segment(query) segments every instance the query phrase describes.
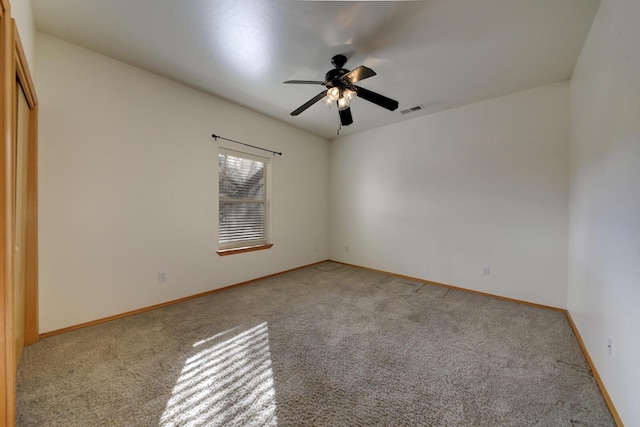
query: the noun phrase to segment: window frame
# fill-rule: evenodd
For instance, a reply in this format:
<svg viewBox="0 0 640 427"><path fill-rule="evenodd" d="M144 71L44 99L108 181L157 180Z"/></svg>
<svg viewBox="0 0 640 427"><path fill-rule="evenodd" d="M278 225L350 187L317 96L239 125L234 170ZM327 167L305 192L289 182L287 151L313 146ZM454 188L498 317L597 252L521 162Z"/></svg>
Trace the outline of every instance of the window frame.
<svg viewBox="0 0 640 427"><path fill-rule="evenodd" d="M264 171L263 175L264 183L264 196L262 201L257 202L258 199L245 199L223 198L220 192L220 186L222 178L222 171L219 166L218 175L218 249L217 254L221 256L272 248L273 244L270 240L270 213L271 191L271 159L264 157L255 155L248 153L220 147L218 155L218 165L220 165L220 156L226 156L259 162L264 165ZM223 203L262 203L264 211L263 236L259 239L253 239L231 242L220 242L221 231L221 207Z"/></svg>

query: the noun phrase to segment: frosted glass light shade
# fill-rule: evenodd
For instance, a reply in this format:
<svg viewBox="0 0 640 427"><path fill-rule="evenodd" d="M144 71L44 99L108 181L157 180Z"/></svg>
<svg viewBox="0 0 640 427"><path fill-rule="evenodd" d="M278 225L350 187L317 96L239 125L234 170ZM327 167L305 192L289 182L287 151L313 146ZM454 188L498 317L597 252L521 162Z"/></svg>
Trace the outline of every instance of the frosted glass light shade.
<svg viewBox="0 0 640 427"><path fill-rule="evenodd" d="M357 93L354 91L349 89L345 89L343 92L343 97L347 99L347 101L351 101L353 97L357 96Z"/></svg>
<svg viewBox="0 0 640 427"><path fill-rule="evenodd" d="M333 102L337 101L340 96L340 92L339 88L335 87L333 87L327 90L327 98Z"/></svg>

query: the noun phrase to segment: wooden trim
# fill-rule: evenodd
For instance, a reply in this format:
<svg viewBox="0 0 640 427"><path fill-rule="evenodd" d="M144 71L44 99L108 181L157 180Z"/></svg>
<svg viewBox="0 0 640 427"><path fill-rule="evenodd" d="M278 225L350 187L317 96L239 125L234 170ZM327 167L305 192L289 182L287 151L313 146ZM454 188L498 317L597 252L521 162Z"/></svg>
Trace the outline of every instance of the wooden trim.
<svg viewBox="0 0 640 427"><path fill-rule="evenodd" d="M588 352L577 327L574 322L568 310L510 298L449 285L441 283L413 277L360 266L337 261L329 260L336 263L361 269L389 275L422 283L434 285L456 290L480 295L497 299L554 311L561 312L565 314L585 357L590 367L611 414L618 427L625 427L618 413L592 360Z"/></svg>
<svg viewBox="0 0 640 427"><path fill-rule="evenodd" d="M25 253L25 309L24 342L25 346L36 343L39 338L38 287L38 207L37 202L38 176L37 169L38 165L37 152L38 120L38 102L35 90L35 86L30 72L15 20L12 19L13 26L15 65L16 77L26 97L29 108L29 132L26 150L27 160L26 216Z"/></svg>
<svg viewBox="0 0 640 427"><path fill-rule="evenodd" d="M29 125L29 138L27 150L28 161L26 206L27 210L26 217L26 232L25 241L26 245L25 276L25 327L24 346L36 343L39 338L39 284L38 227L38 113L38 104L35 104L34 108L30 110Z"/></svg>
<svg viewBox="0 0 640 427"><path fill-rule="evenodd" d="M0 425L15 426L15 393L17 364L16 355L14 308L14 251L15 239L14 230L15 214L14 186L15 140L15 121L17 117L15 106L18 82L24 91L29 107L29 134L24 151L29 157L27 165L26 214L25 259L25 345L36 341L38 337L37 300L37 251L37 101L35 89L15 22L10 16L9 0L0 0L0 133L2 137L0 141L0 237L2 241L0 248L0 327L1 332L0 345Z"/></svg>
<svg viewBox="0 0 640 427"><path fill-rule="evenodd" d="M624 425L607 391L603 381L586 347L579 331L569 311L567 309L565 313L568 321L576 337L584 355L589 365L593 375L598 385L608 407L612 416L618 427L623 427Z"/></svg>
<svg viewBox="0 0 640 427"><path fill-rule="evenodd" d="M30 109L34 110L37 104L37 99L35 91L35 86L30 72L28 67L28 63L26 57L19 35L15 19L12 19L13 32L15 49L15 63L17 76L20 81L28 102Z"/></svg>
<svg viewBox="0 0 640 427"><path fill-rule="evenodd" d="M346 263L338 261L330 261L353 267L393 276L422 283L443 287L454 290L471 293L479 295L516 303L549 310L561 312L566 312L566 309L544 305L497 295L468 289L446 284L399 274L370 268Z"/></svg>
<svg viewBox="0 0 640 427"><path fill-rule="evenodd" d="M564 312L589 365L612 416L618 427L625 427L588 352L577 327L568 311L564 309L514 299L462 288L445 284L370 268L331 260L325 260L257 278L186 297L104 318L40 334L40 338L45 338L83 328L134 315L194 299L213 294L262 280L323 263L329 261L344 265L389 275L414 281L480 295L516 303L559 312Z"/></svg>
<svg viewBox="0 0 640 427"><path fill-rule="evenodd" d="M38 300L38 228L37 191L38 185L37 164L37 144L38 104L34 85L19 34L15 19L12 19L15 69L16 78L26 98L29 108L29 132L27 144L25 151L27 158L26 219L25 252L25 308L24 341L25 346L36 343L39 339ZM15 91L19 90L16 84ZM14 113L14 123L16 118Z"/></svg>
<svg viewBox="0 0 640 427"><path fill-rule="evenodd" d="M0 425L13 425L14 421L7 413L12 404L11 395L13 388L10 365L7 356L13 351L9 344L10 339L8 320L13 317L7 313L10 303L8 297L8 284L5 272L7 239L5 225L6 219L6 198L2 191L0 195L0 237L2 242L0 246ZM0 188L4 190L5 180L5 156L7 140L7 124L8 120L7 97L6 93L9 87L6 76L8 61L6 52L9 45L6 39L6 23L9 18L9 8L8 1L2 0L0 4L0 136Z"/></svg>
<svg viewBox="0 0 640 427"><path fill-rule="evenodd" d="M9 44L6 38L7 33L6 29L9 18L9 8L8 1L2 0L0 4L0 136L0 190L0 236L1 240L0 249L0 425L12 426L15 422L13 414L9 414L9 408L13 408L15 403L14 389L15 381L11 369L12 365L8 356L13 353L11 329L11 322L13 318L13 311L9 309L12 303L9 297L9 286L11 282L7 281L7 276L5 267L7 263L7 251L8 237L6 233L7 211L6 203L7 198L4 192L6 177L5 167L6 163L6 151L9 120L8 100L9 96L6 92L11 89L7 78L9 74L7 69L10 62L7 53Z"/></svg>
<svg viewBox="0 0 640 427"><path fill-rule="evenodd" d="M0 377L1 413L0 425L15 426L15 404L16 370L14 330L14 302L13 253L13 158L14 110L15 71L13 30L8 2L3 1L4 12L0 24L0 53L1 118L2 122L0 145L0 231L2 242L0 246L0 277L2 293L2 311L4 312L2 322L2 349L0 359L2 373Z"/></svg>
<svg viewBox="0 0 640 427"><path fill-rule="evenodd" d="M166 302L146 307L123 313L68 327L55 330L40 334L41 339L83 328L96 325L118 319L138 314L179 303L213 294L252 283L261 280L277 276L294 271L306 268L326 262L329 260L325 260L290 269L276 273L249 280L208 291L189 296Z"/></svg>
<svg viewBox="0 0 640 427"><path fill-rule="evenodd" d="M225 256L235 254L255 251L269 249L274 245L269 243L270 244L264 244L252 246L236 248L225 249L217 250L217 254L221 256Z"/></svg>

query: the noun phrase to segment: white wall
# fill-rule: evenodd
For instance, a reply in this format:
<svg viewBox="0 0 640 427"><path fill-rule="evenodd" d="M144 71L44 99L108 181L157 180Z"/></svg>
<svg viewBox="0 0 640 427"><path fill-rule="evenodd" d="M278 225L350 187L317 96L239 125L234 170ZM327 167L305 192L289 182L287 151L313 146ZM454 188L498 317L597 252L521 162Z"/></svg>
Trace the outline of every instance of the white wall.
<svg viewBox="0 0 640 427"><path fill-rule="evenodd" d="M564 82L505 96L334 140L331 144L331 215L330 254L332 259L498 295L558 307L566 306L568 202L568 83ZM483 276L483 266L491 266L491 275Z"/></svg>
<svg viewBox="0 0 640 427"><path fill-rule="evenodd" d="M590 354L623 421L628 426L640 426L640 369L638 363L640 355L640 24L640 2L636 0L603 0L575 69L571 84L571 139L570 248L568 308L579 329ZM610 357L607 349L608 335L614 339L614 351Z"/></svg>
<svg viewBox="0 0 640 427"><path fill-rule="evenodd" d="M40 103L39 149L40 199L40 331L45 332L187 296L326 259L328 254L328 173L329 145L327 141L214 97L38 32L36 39L37 72L36 85ZM272 158L272 249L222 257L217 256L217 144L211 137L212 133L283 152L283 156ZM168 283L158 284L158 271L167 271ZM242 146L219 142L229 148L240 150Z"/></svg>

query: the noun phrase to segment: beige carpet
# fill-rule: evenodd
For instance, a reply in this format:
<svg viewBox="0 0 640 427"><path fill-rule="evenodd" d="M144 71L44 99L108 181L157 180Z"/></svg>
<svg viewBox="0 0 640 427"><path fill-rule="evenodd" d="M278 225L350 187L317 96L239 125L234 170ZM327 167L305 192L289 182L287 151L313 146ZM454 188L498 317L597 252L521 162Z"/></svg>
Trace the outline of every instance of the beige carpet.
<svg viewBox="0 0 640 427"><path fill-rule="evenodd" d="M224 426L270 425L361 426L606 426L615 425L564 314L417 282L328 262L186 302L49 338L26 349L18 371L17 422L19 426Z"/></svg>

